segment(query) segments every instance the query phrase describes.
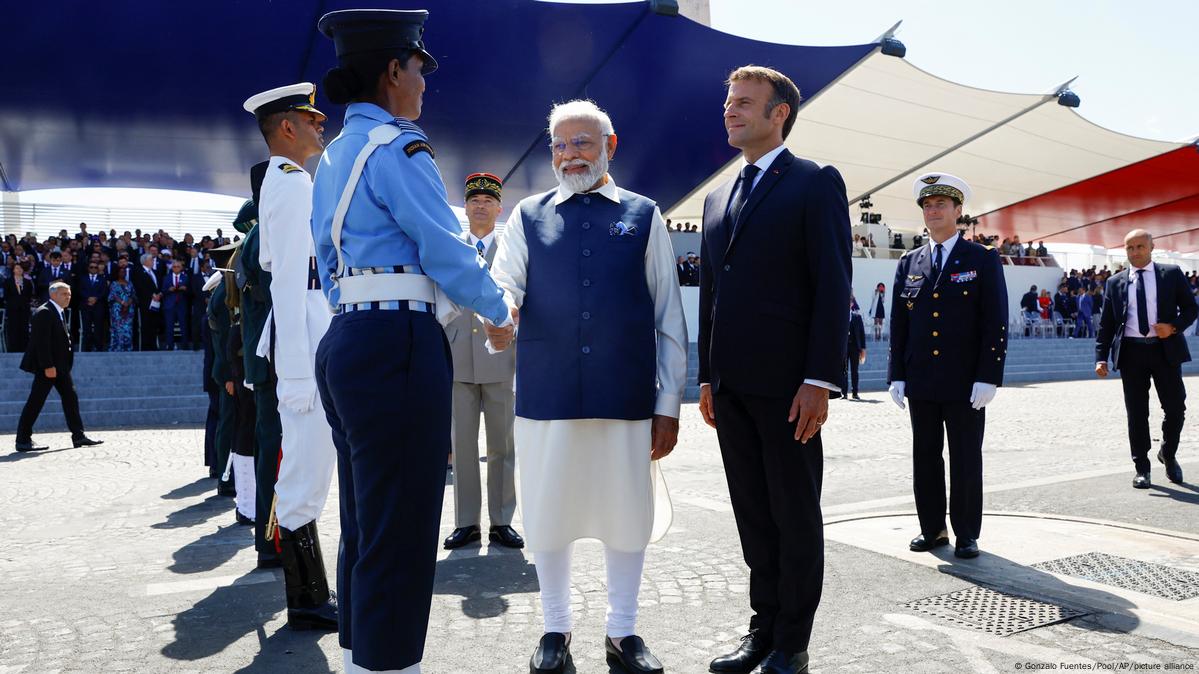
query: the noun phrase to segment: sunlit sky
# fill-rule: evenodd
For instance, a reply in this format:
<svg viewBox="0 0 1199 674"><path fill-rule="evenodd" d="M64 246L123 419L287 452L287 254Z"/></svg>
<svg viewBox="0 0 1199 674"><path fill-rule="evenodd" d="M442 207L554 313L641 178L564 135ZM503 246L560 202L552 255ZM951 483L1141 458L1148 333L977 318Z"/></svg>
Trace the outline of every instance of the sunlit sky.
<svg viewBox="0 0 1199 674"><path fill-rule="evenodd" d="M1199 2L1192 0L1137 2L1110 0L1017 0L949 3L924 0L843 0L839 2L813 2L809 0L710 0L712 25L717 29L751 38L791 44L830 45L869 43L897 21L904 21L896 36L907 45L907 61L937 76L971 86L1022 93L1048 92L1075 75L1079 77L1071 87L1082 98L1080 113L1093 122L1122 133L1169 141L1185 141L1199 135L1199 89L1193 82L1199 70L1199 42L1193 32L1199 21ZM237 210L242 197L159 190L104 189L32 190L20 194L23 202L60 203L96 206ZM571 0L598 3L608 0Z"/></svg>

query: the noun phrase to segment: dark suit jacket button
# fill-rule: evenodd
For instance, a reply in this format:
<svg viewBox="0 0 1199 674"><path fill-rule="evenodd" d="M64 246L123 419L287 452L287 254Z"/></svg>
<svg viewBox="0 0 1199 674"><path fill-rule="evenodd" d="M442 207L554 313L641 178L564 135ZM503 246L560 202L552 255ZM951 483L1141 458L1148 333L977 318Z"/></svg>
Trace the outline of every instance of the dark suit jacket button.
<svg viewBox="0 0 1199 674"><path fill-rule="evenodd" d="M591 316L590 312L585 311L583 312L582 313L582 318L585 320L589 320Z"/></svg>
<svg viewBox="0 0 1199 674"><path fill-rule="evenodd" d="M583 346L581 350L583 354L588 354L592 351L591 350L589 346Z"/></svg>
<svg viewBox="0 0 1199 674"><path fill-rule="evenodd" d="M726 264L723 268L723 271L727 272L730 271L731 267L731 266Z"/></svg>

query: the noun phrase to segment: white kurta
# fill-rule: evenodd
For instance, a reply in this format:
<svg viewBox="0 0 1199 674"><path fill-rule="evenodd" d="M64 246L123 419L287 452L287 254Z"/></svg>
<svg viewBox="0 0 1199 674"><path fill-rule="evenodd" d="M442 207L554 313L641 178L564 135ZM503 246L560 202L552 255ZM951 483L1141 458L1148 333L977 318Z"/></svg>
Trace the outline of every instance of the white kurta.
<svg viewBox="0 0 1199 674"><path fill-rule="evenodd" d="M606 419L534 420L517 416L515 426L519 503L529 549L535 552L561 549L579 538L594 538L619 551L638 551L667 532L671 517L668 495L656 465L650 465L651 422ZM661 212L655 207L645 257L646 281L654 307L658 390L654 414L678 418L686 376L687 333L672 247ZM524 302L528 269L528 249L519 205L509 218L491 272L506 294L506 301L519 308ZM617 189L611 178L595 193L618 203ZM572 194L559 188L554 204L564 202Z"/></svg>
<svg viewBox="0 0 1199 674"><path fill-rule="evenodd" d="M274 344L273 363L282 387L285 380L295 380L315 388L314 370L316 350L331 321L328 305L319 286L309 290L310 266L314 250L310 224L312 201L312 181L308 173L285 158L272 156L261 189L259 209L260 245L259 261L263 270L271 273L272 324L264 331L263 340L268 340L273 329ZM275 489L278 499L275 512L280 525L292 531L314 521L323 510L336 462L336 454L329 425L320 401L316 400L312 409L304 413L295 412L281 403L279 409L282 428L282 457Z"/></svg>

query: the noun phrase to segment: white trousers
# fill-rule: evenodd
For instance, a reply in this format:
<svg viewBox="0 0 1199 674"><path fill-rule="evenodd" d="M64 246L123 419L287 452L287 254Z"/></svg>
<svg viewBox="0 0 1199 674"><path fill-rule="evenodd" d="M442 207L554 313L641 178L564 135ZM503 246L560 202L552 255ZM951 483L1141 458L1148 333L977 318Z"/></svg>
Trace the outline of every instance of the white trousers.
<svg viewBox="0 0 1199 674"><path fill-rule="evenodd" d="M295 530L317 519L324 508L336 463L336 453L326 415L318 399L315 408L305 413L297 413L280 404L279 411L282 428L282 459L275 488L277 496L276 515L279 525L289 530Z"/></svg>
<svg viewBox="0 0 1199 674"><path fill-rule="evenodd" d="M231 453L234 483L236 494L236 509L243 516L254 521L256 515L256 484L255 461L253 456L247 456Z"/></svg>
<svg viewBox="0 0 1199 674"><path fill-rule="evenodd" d="M369 670L363 667L354 664L352 657L352 650L342 648L343 662L345 674L362 674L366 673L389 674L421 674L421 668L419 662L400 670Z"/></svg>
<svg viewBox="0 0 1199 674"><path fill-rule="evenodd" d="M607 636L617 639L635 634L639 591L645 556L645 549L635 552L619 551L605 545L605 553L608 589L608 604L606 622ZM545 632L569 633L573 630L570 602L571 574L570 567L573 548L572 542L563 549L551 551L534 551L534 558L539 584Z"/></svg>

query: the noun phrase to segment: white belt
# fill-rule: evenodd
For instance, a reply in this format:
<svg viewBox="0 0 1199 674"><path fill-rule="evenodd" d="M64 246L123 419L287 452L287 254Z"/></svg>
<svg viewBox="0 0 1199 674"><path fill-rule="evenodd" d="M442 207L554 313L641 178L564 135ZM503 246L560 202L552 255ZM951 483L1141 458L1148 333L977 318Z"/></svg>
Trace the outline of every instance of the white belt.
<svg viewBox="0 0 1199 674"><path fill-rule="evenodd" d="M338 279L337 286L339 290L338 303L344 305L377 302L413 300L432 304L437 302L437 287L434 281L426 275L405 273L388 273L384 274L369 274L343 277Z"/></svg>

